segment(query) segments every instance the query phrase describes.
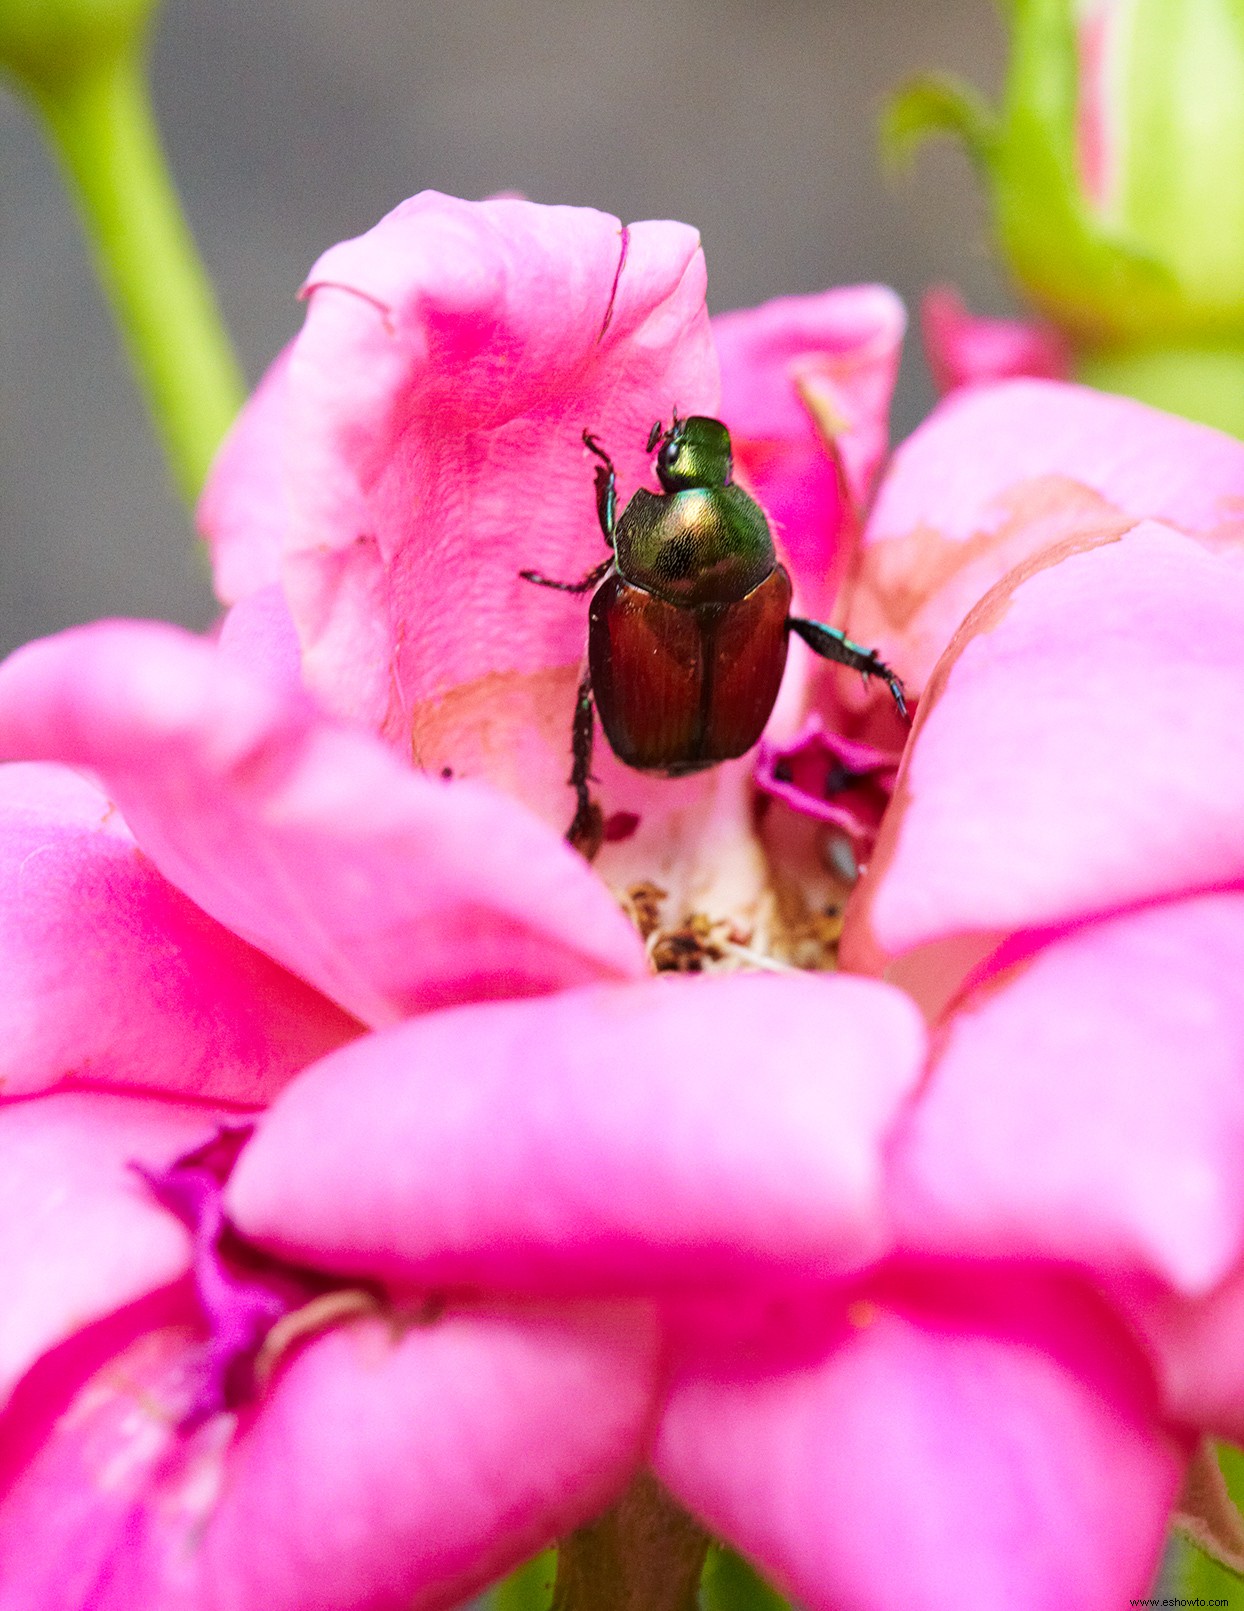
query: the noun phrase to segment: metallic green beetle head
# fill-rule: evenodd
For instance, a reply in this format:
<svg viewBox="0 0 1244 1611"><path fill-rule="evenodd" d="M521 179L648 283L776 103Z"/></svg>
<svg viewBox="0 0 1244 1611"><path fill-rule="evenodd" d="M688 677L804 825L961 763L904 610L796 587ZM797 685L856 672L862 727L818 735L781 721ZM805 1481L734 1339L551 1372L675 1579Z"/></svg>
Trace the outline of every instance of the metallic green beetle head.
<svg viewBox="0 0 1244 1611"><path fill-rule="evenodd" d="M714 489L730 484L732 473L732 456L729 432L719 420L694 415L684 420L675 415L668 431L664 432L656 463L657 475L664 492L669 493L692 489ZM662 430L659 424L654 427L649 440L650 452Z"/></svg>

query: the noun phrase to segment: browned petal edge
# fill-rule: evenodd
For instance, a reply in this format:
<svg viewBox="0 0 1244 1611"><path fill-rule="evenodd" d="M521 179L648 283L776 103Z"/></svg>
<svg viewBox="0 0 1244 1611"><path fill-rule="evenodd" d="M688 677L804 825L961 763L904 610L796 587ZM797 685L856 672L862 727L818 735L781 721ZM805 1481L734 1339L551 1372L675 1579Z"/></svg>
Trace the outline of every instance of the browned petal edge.
<svg viewBox="0 0 1244 1611"><path fill-rule="evenodd" d="M433 776L444 775L487 782L516 796L546 816L551 806L568 821L573 808L573 794L565 780L570 765L571 723L580 668L576 662L527 672L495 671L421 701L409 712L410 753L415 766ZM534 732L541 750L548 755L549 776L532 776L531 753L520 754L514 735L519 731Z"/></svg>
<svg viewBox="0 0 1244 1611"><path fill-rule="evenodd" d="M393 306L382 298L359 286L347 282L328 279L308 279L297 293L299 300L309 302L316 293L326 291L337 292L355 299L369 307L379 314L383 328L388 336L392 337L396 335Z"/></svg>
<svg viewBox="0 0 1244 1611"><path fill-rule="evenodd" d="M947 539L936 527L923 521L899 537L889 537L861 546L850 580L850 615L854 636L860 602L866 598L875 606L877 621L866 618L860 632L876 631L881 624L899 635L928 601L958 573L1033 528L1050 527L1061 534L1056 543L1111 532L1120 535L1138 520L1080 481L1050 473L1015 483L995 500L1006 515L996 528L981 530L962 540Z"/></svg>
<svg viewBox="0 0 1244 1611"><path fill-rule="evenodd" d="M1172 1521L1173 1528L1219 1564L1239 1577L1244 1578L1244 1519L1229 1494L1212 1440L1203 1438L1189 1465Z"/></svg>
<svg viewBox="0 0 1244 1611"><path fill-rule="evenodd" d="M872 927L872 904L896 850L903 820L911 799L909 783L910 758L926 721L945 691L952 669L969 641L995 628L1007 613L1014 594L1029 578L1075 555L1120 541L1126 532L1111 529L1077 533L1015 567L979 600L961 623L934 668L918 706L894 788L868 868L848 903L840 952L842 966L851 971L889 977L897 961L879 944ZM1131 522L1128 531L1141 522Z"/></svg>

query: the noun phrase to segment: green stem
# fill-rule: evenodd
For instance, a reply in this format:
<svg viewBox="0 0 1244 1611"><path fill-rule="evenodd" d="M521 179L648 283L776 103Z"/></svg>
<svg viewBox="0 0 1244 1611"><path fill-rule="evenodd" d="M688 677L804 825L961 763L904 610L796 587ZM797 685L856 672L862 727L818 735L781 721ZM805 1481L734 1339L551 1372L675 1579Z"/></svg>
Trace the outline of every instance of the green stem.
<svg viewBox="0 0 1244 1611"><path fill-rule="evenodd" d="M51 90L36 91L35 100L73 191L102 279L181 493L192 506L199 493L214 453L244 399L243 380L168 171L150 105L143 64L127 50L90 63Z"/></svg>
<svg viewBox="0 0 1244 1611"><path fill-rule="evenodd" d="M1081 354L1077 364L1077 377L1088 384L1131 397L1244 438L1244 347L1225 340L1215 345L1157 345Z"/></svg>

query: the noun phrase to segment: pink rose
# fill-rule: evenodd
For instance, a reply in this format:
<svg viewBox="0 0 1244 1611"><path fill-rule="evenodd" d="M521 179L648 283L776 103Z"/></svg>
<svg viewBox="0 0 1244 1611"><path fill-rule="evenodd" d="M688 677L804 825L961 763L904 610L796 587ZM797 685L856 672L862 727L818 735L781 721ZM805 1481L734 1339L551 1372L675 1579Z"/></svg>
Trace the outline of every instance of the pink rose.
<svg viewBox="0 0 1244 1611"><path fill-rule="evenodd" d="M530 586L520 569L574 581L602 558L590 456L581 439L589 428L615 460L623 500L654 478L646 442L653 420L697 411L728 416L740 475L772 512L779 549L795 581L798 607L816 615L833 602L826 581L842 576L884 449L905 316L893 292L870 286L783 300L709 324L704 263L695 231L674 222L622 226L597 212L500 200L469 204L427 192L403 204L365 236L330 249L309 275L307 324L264 382L224 449L200 510L222 598L237 605L236 639L250 658L284 641L312 693L331 711L377 732L428 772L489 780L523 801L560 832L574 816L569 737L586 635L586 600ZM763 929L767 875L748 827L751 765L744 759L674 783L623 768L598 736L594 760L607 831L597 870L618 892L654 876L672 902ZM799 722L809 653L794 644L774 724L785 731Z"/></svg>
<svg viewBox="0 0 1244 1611"><path fill-rule="evenodd" d="M13 1152L7 1483L0 1506L0 1606L445 1606L612 1501L645 1461L683 1502L811 1608L1113 1606L1146 1588L1195 1436L1231 1425L1236 1390L1211 1351L1234 1324L1238 1246L1231 1055L1242 1021L1219 956L1230 935L1237 590L1231 518L1244 483L1244 447L1125 403L1037 382L974 390L947 404L894 460L853 568L851 631L899 658L923 709L843 942L854 967L893 976L647 980L643 948L598 878L558 840L573 803L564 782L583 608L518 581L520 567L577 577L600 556L582 428L606 439L632 488L653 418L720 407L807 596L847 552L885 441L878 412L900 327L887 294L849 292L732 316L719 402L695 241L677 225L619 226L594 214L421 197L316 267L307 327L270 375L224 453L204 510L230 612L215 646L160 627L108 624L29 647L0 671L0 741L30 802L3 909L47 912L12 941L24 970L21 1090L1 1112ZM746 764L675 784L631 775L600 753L605 810L641 820L601 853L605 878L668 883L671 905L746 922L750 944L723 936L722 956L756 955L767 881L749 826ZM869 728L872 695L832 669L813 685L824 716ZM85 875L106 850L143 893L127 905ZM808 669L795 659L775 722L795 728ZM108 947L128 993L74 962ZM829 490L805 503L799 462Z"/></svg>
<svg viewBox="0 0 1244 1611"><path fill-rule="evenodd" d="M569 683L583 616L518 581L520 563L583 570L599 551L579 434L590 419L627 465L656 413L718 403L697 243L680 225L619 226L593 213L421 198L319 266L306 330L272 372L225 450L204 507L230 612L214 645L161 625L106 623L28 647L0 671L0 891L10 1036L0 1134L7 1138L8 1300L0 1344L6 1431L0 1525L0 1607L449 1605L610 1502L648 1455L663 1377L659 1293L705 1270L716 1287L805 1269L856 1269L885 1245L880 1146L923 1056L920 1026L901 992L868 982L805 977L650 983L643 944L603 884L563 842ZM308 1250L296 1213L266 1199L261 1233L239 1229L235 1164L262 1107L335 1048L359 1056L345 1142L355 1179ZM385 1193L471 1161L473 1131L496 1132L513 1085L541 1102L537 1131L512 1133L513 1165L437 1223L418 1212L405 1229L459 1242L430 1282L391 1219ZM835 294L796 312L837 363L847 404L857 371L892 363L902 318L888 292L842 294L856 324L838 334ZM543 1205L518 1183L540 1128L575 1154ZM810 579L832 554L838 517L792 506L787 518ZM797 437L774 386L751 402L777 474L783 432ZM714 821L744 846L746 772L740 765ZM846 350L870 305L892 338L856 365ZM877 442L884 381L860 394L858 431ZM372 1145L415 1121L426 1162ZM361 1275L341 1236L384 1249L385 1270ZM828 1042L840 1047L833 1075L809 1087L805 1074ZM499 777L546 808L552 827L490 786ZM483 1249L472 1249L469 1208L495 1217ZM785 1071L758 1087L754 1068L768 1055ZM751 1113L749 1148L736 1145L738 1114ZM282 1167L310 1163L299 1140Z"/></svg>

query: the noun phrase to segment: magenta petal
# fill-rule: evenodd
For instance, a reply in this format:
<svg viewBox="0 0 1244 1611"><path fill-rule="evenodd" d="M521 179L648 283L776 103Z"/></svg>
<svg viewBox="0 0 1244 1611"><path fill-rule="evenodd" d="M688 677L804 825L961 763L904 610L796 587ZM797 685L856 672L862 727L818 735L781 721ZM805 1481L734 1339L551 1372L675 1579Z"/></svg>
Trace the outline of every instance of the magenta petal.
<svg viewBox="0 0 1244 1611"><path fill-rule="evenodd" d="M1147 522L1116 542L1074 555L1029 577L985 615L946 671L937 699L927 700L843 948L851 966L878 967L889 956L947 937L1055 925L1120 906L1244 879L1244 750L1238 742L1239 711L1244 705L1244 568L1163 527Z"/></svg>
<svg viewBox="0 0 1244 1611"><path fill-rule="evenodd" d="M1054 1285L986 1280L995 1297L993 1313L902 1302L902 1294L858 1300L818 1353L787 1361L688 1364L676 1377L654 1456L659 1476L685 1504L769 1571L807 1611L1054 1611L1111 1611L1147 1589L1157 1567L1182 1455L1155 1425L1151 1389L1126 1341L1092 1303Z"/></svg>
<svg viewBox="0 0 1244 1611"><path fill-rule="evenodd" d="M0 768L0 1079L5 1095L21 1094L70 1078L80 1082L134 1085L202 1099L242 1103L265 1102L299 1067L357 1033L358 1026L330 1002L208 917L165 880L134 843L113 804L96 787L62 767L21 763Z"/></svg>
<svg viewBox="0 0 1244 1611"><path fill-rule="evenodd" d="M0 1106L0 1266L5 1272L4 1302L0 1309L0 1402L41 1354L90 1322L182 1276L190 1262L189 1241L181 1225L155 1202L129 1165L136 1160L158 1169L213 1131L211 1111L107 1095L68 1093Z"/></svg>
<svg viewBox="0 0 1244 1611"><path fill-rule="evenodd" d="M732 433L738 470L773 520L783 554L790 564L804 608L815 615L831 602L888 446L890 407L905 326L905 310L895 294L883 286L861 286L775 300L756 308L717 315L712 324L721 364L722 416ZM835 426L831 450L809 410L806 394L811 388L822 428L831 415Z"/></svg>
<svg viewBox="0 0 1244 1611"><path fill-rule="evenodd" d="M424 1611L449 1606L608 1503L638 1463L651 1425L657 1360L656 1329L642 1310L589 1310L561 1315L465 1313L401 1332L380 1321L358 1323L315 1340L284 1365L262 1407L235 1430L233 1416L217 1417L188 1438L175 1433L184 1396L186 1332L167 1330L143 1338L90 1382L0 1505L1 1602L7 1611L134 1611L138 1606L204 1611Z"/></svg>
<svg viewBox="0 0 1244 1611"><path fill-rule="evenodd" d="M465 998L532 994L601 977L642 973L647 965L638 936L581 858L515 804L478 785L440 783L414 773L371 737L317 720L303 699L291 699L227 663L212 646L174 629L149 624L103 623L26 647L0 669L0 744L7 753L62 760L98 770L146 854L199 905L367 1022L380 1022Z"/></svg>
<svg viewBox="0 0 1244 1611"><path fill-rule="evenodd" d="M971 316L954 288L941 285L926 292L921 308L921 329L927 358L937 390L943 395L964 386L1022 377L1067 380L1072 374L1072 356L1066 341L1056 327L1042 322Z"/></svg>
<svg viewBox="0 0 1244 1611"><path fill-rule="evenodd" d="M898 1211L903 1240L911 1245L985 1257L1040 1257L1121 1272L1146 1272L1183 1291L1205 1292L1244 1254L1244 1085L1244 892L1194 898L1092 924L1056 941L970 995L942 1031L930 1081L895 1150Z"/></svg>
<svg viewBox="0 0 1244 1611"><path fill-rule="evenodd" d="M857 1264L880 1248L886 1232L880 1194L882 1140L922 1066L923 1036L917 1013L903 994L871 982L843 978L735 976L566 993L542 1002L466 1008L419 1020L367 1040L309 1070L261 1122L227 1189L227 1211L245 1235L282 1254L384 1279L508 1288L623 1290L690 1282L698 1285L774 1269L832 1271Z"/></svg>
<svg viewBox="0 0 1244 1611"><path fill-rule="evenodd" d="M852 638L876 647L917 696L968 611L1012 569L1067 541L1090 543L1152 517L1189 533L1238 537L1244 486L1244 442L1124 398L1051 381L1017 380L962 390L945 401L896 453L868 523L847 626Z"/></svg>
<svg viewBox="0 0 1244 1611"><path fill-rule="evenodd" d="M262 1384L256 1368L260 1351L278 1322L327 1292L335 1283L317 1274L267 1260L240 1240L224 1218L223 1185L252 1131L252 1126L222 1126L208 1142L175 1159L168 1168L153 1170L135 1161L131 1166L144 1180L153 1198L185 1225L192 1239L192 1286L199 1314L209 1333L199 1352L187 1361L186 1380L195 1382L179 1421L179 1430L187 1433L223 1410L244 1408L259 1394Z"/></svg>
<svg viewBox="0 0 1244 1611"><path fill-rule="evenodd" d="M836 827L849 837L862 860L866 860L875 841L879 823L889 803L900 758L898 753L846 738L827 729L818 714L812 714L789 744L762 740L757 753L755 777L757 788L799 813Z"/></svg>

